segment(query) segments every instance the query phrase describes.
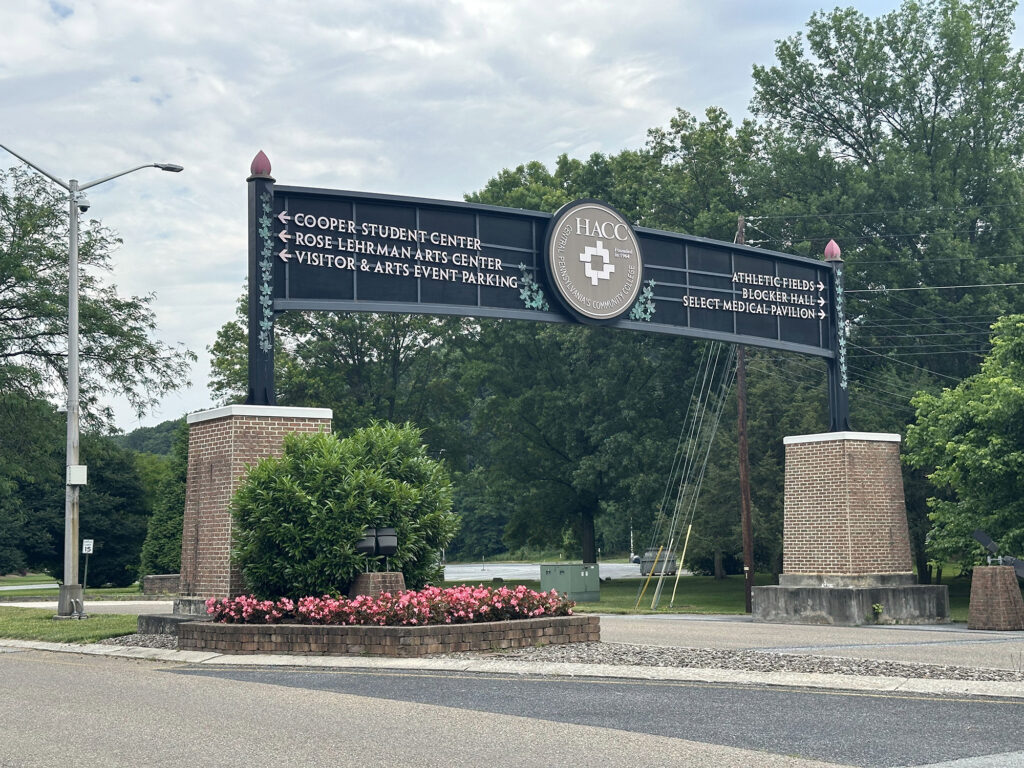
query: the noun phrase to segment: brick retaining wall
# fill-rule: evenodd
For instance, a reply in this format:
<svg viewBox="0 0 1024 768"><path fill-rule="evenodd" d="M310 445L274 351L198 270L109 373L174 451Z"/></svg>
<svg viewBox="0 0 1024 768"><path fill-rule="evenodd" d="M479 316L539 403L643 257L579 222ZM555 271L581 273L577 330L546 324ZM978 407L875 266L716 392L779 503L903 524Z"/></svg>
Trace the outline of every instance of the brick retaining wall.
<svg viewBox="0 0 1024 768"><path fill-rule="evenodd" d="M197 650L235 654L355 655L360 654L407 657L462 651L482 651L579 642L597 642L600 638L599 616L569 616L453 625L397 626L304 625L296 624L261 625L194 622L180 624L178 628L178 647L182 650Z"/></svg>

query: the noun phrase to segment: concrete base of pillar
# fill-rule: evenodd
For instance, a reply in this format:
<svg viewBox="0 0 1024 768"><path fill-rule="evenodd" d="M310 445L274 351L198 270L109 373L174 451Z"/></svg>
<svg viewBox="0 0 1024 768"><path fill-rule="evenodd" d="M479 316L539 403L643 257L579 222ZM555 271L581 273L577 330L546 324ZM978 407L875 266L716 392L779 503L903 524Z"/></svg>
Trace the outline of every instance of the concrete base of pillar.
<svg viewBox="0 0 1024 768"><path fill-rule="evenodd" d="M753 620L763 622L854 626L874 624L936 624L949 622L948 590L946 586L903 584L882 581L869 585L862 574L851 578L860 583L856 585L834 586L802 586L784 585L753 588ZM844 577L833 577L829 579L841 581Z"/></svg>

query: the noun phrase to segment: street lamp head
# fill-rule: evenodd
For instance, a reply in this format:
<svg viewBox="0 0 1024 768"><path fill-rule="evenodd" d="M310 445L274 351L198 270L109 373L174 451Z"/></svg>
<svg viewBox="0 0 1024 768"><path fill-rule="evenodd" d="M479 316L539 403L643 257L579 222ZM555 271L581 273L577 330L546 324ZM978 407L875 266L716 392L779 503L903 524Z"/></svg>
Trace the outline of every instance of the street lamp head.
<svg viewBox="0 0 1024 768"><path fill-rule="evenodd" d="M172 172L177 173L183 171L183 166L175 164L161 163L155 163L154 166L164 171Z"/></svg>

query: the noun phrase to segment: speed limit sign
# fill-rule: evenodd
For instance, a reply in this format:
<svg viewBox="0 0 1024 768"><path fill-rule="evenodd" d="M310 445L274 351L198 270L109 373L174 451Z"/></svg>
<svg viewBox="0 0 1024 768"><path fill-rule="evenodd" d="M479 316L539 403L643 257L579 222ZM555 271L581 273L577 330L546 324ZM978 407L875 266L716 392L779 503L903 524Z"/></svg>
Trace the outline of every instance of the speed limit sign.
<svg viewBox="0 0 1024 768"><path fill-rule="evenodd" d="M93 553L93 549L94 539L83 539L82 544L82 554L89 554Z"/></svg>

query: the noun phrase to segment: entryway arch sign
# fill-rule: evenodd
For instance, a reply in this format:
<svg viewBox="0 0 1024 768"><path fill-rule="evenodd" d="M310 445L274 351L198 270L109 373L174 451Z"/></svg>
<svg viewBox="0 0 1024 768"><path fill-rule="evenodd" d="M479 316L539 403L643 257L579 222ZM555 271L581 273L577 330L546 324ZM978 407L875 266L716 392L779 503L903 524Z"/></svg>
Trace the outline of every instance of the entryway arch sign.
<svg viewBox="0 0 1024 768"><path fill-rule="evenodd" d="M574 322L767 347L826 358L828 365L832 431L848 430L848 417L841 260L827 262L678 233L633 226L616 209L598 200L576 200L555 213L374 193L276 185L266 156L261 151L252 162L249 184L249 405L275 405L273 376L273 331L275 314L291 310L441 314L565 323Z"/></svg>

